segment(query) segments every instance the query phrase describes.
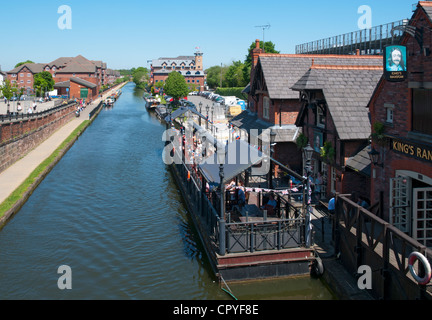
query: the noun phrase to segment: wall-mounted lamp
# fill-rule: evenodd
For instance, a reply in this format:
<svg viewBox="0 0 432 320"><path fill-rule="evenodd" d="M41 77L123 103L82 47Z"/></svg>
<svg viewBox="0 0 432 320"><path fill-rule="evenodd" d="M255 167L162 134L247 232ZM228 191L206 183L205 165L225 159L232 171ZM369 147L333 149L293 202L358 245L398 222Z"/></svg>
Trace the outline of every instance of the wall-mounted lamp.
<svg viewBox="0 0 432 320"><path fill-rule="evenodd" d="M373 166L378 166L383 168L384 166L384 164L383 163L379 163L380 152L379 152L373 148L372 149L370 152L368 152L371 162L375 165Z"/></svg>

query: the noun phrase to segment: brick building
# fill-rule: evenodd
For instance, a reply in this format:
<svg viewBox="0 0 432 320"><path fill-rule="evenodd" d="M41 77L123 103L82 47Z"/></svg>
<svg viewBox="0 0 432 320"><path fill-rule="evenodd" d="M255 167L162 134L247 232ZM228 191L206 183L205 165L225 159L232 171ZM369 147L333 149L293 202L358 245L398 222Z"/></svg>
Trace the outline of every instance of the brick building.
<svg viewBox="0 0 432 320"><path fill-rule="evenodd" d="M256 46L252 53L252 59L251 82L247 89L249 109L233 119L232 124L238 128L248 131L252 129L270 129L276 133L276 144L273 158L296 171L302 174L304 166L301 152L298 148L296 141L308 125L297 125L296 121L305 101L303 93L292 88L310 69L312 64L321 65L380 65L382 58L366 56L346 55L325 55L265 54L259 46L260 42L256 39ZM316 172L320 171L318 163L315 167ZM311 135L311 144L313 135Z"/></svg>
<svg viewBox="0 0 432 320"><path fill-rule="evenodd" d="M429 35L432 31L432 2L419 2L407 28L416 33L416 38L406 31L401 43L407 50L407 66L406 79L394 82L383 76L377 87L369 105L374 136L372 147L377 158L374 162L372 169L371 197L373 202L380 204L380 216L426 246L432 247L432 110L432 58L431 53L432 39Z"/></svg>
<svg viewBox="0 0 432 320"><path fill-rule="evenodd" d="M352 56L348 58L340 56L326 60L332 64L326 65L313 63L305 74L292 88L300 93L302 105L296 124L302 128L307 140L315 151L312 162L313 174L316 178L320 174L322 179L321 198L327 198L333 192L345 194L355 193L369 200L370 172L370 166L371 162L367 153L371 134L369 114L366 107L382 75L382 56Z"/></svg>
<svg viewBox="0 0 432 320"><path fill-rule="evenodd" d="M165 82L171 72L175 71L180 73L185 79L190 89L193 90L204 91L206 83L206 75L203 68L203 52L197 51L194 56L180 56L176 58L161 58L152 60L150 78L150 83L155 84L161 82Z"/></svg>
<svg viewBox="0 0 432 320"><path fill-rule="evenodd" d="M97 85L93 83L86 80L79 78L73 77L68 80L63 82L59 82L54 85L54 88L58 90L58 95L64 96L68 96L72 99L84 99L88 101L96 99L98 95Z"/></svg>
<svg viewBox="0 0 432 320"><path fill-rule="evenodd" d="M11 84L11 85L15 85L19 88L23 88L27 91L32 91L34 84L34 76L38 73L44 71L45 65L40 63L27 63L22 65L7 72L7 77Z"/></svg>
<svg viewBox="0 0 432 320"><path fill-rule="evenodd" d="M18 88L24 88L31 91L33 90L34 80L34 75L43 71L50 72L56 84L60 83L64 84L72 78L79 78L96 85L96 92L99 92L101 86L115 81L116 78L120 76L117 72L113 71L108 75L106 62L89 60L81 55L74 57L61 57L49 63L28 63L7 72L7 76L10 81L17 84Z"/></svg>

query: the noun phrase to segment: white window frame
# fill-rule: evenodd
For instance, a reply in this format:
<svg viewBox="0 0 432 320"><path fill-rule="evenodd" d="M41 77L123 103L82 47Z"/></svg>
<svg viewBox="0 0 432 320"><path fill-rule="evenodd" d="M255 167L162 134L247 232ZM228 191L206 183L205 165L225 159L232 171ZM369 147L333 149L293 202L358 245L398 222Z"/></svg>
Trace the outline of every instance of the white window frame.
<svg viewBox="0 0 432 320"><path fill-rule="evenodd" d="M394 108L395 108L394 104L385 104L384 106L386 110L386 123L388 123L393 124L394 120Z"/></svg>
<svg viewBox="0 0 432 320"><path fill-rule="evenodd" d="M325 128L325 115L321 108L318 106L317 105L316 122L316 126L323 128ZM321 120L323 119L324 121ZM322 122L324 123L321 123Z"/></svg>

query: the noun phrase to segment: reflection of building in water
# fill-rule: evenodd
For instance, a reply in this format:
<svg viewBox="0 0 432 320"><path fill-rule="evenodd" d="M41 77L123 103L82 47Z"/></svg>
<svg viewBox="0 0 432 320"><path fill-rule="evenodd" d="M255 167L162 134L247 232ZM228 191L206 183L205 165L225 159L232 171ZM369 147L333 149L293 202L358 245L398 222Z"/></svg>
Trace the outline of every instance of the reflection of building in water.
<svg viewBox="0 0 432 320"><path fill-rule="evenodd" d="M432 247L432 96L432 57L425 48L430 48L432 44L432 39L424 36L422 47L415 38L406 33L400 43L408 48L410 55L406 57L409 68L406 80L401 82L390 82L382 78L369 105L372 123L376 129L381 128L378 133L382 139L373 139L373 145L377 158L372 168L371 195L372 203L376 205L375 212L404 232L428 247ZM411 20L412 27L429 30L432 22L432 3L420 2Z"/></svg>

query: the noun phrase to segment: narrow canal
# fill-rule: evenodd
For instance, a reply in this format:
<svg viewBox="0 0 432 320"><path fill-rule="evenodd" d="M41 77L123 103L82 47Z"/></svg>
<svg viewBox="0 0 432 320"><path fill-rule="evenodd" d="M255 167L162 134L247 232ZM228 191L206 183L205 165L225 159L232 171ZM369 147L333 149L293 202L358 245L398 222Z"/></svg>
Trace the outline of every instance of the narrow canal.
<svg viewBox="0 0 432 320"><path fill-rule="evenodd" d="M163 147L162 136L164 126L145 109L142 92L136 91L133 83L123 87L123 93L112 110L105 109L85 132L40 185L20 211L0 232L0 299L155 299L166 300L217 299L231 299L220 288L208 264L205 254L174 182L161 157ZM259 282L232 285L231 288L238 299L333 299L331 295L321 281L307 277L298 279ZM68 265L72 271L72 290L60 290L56 284L60 276L57 272L60 265Z"/></svg>

